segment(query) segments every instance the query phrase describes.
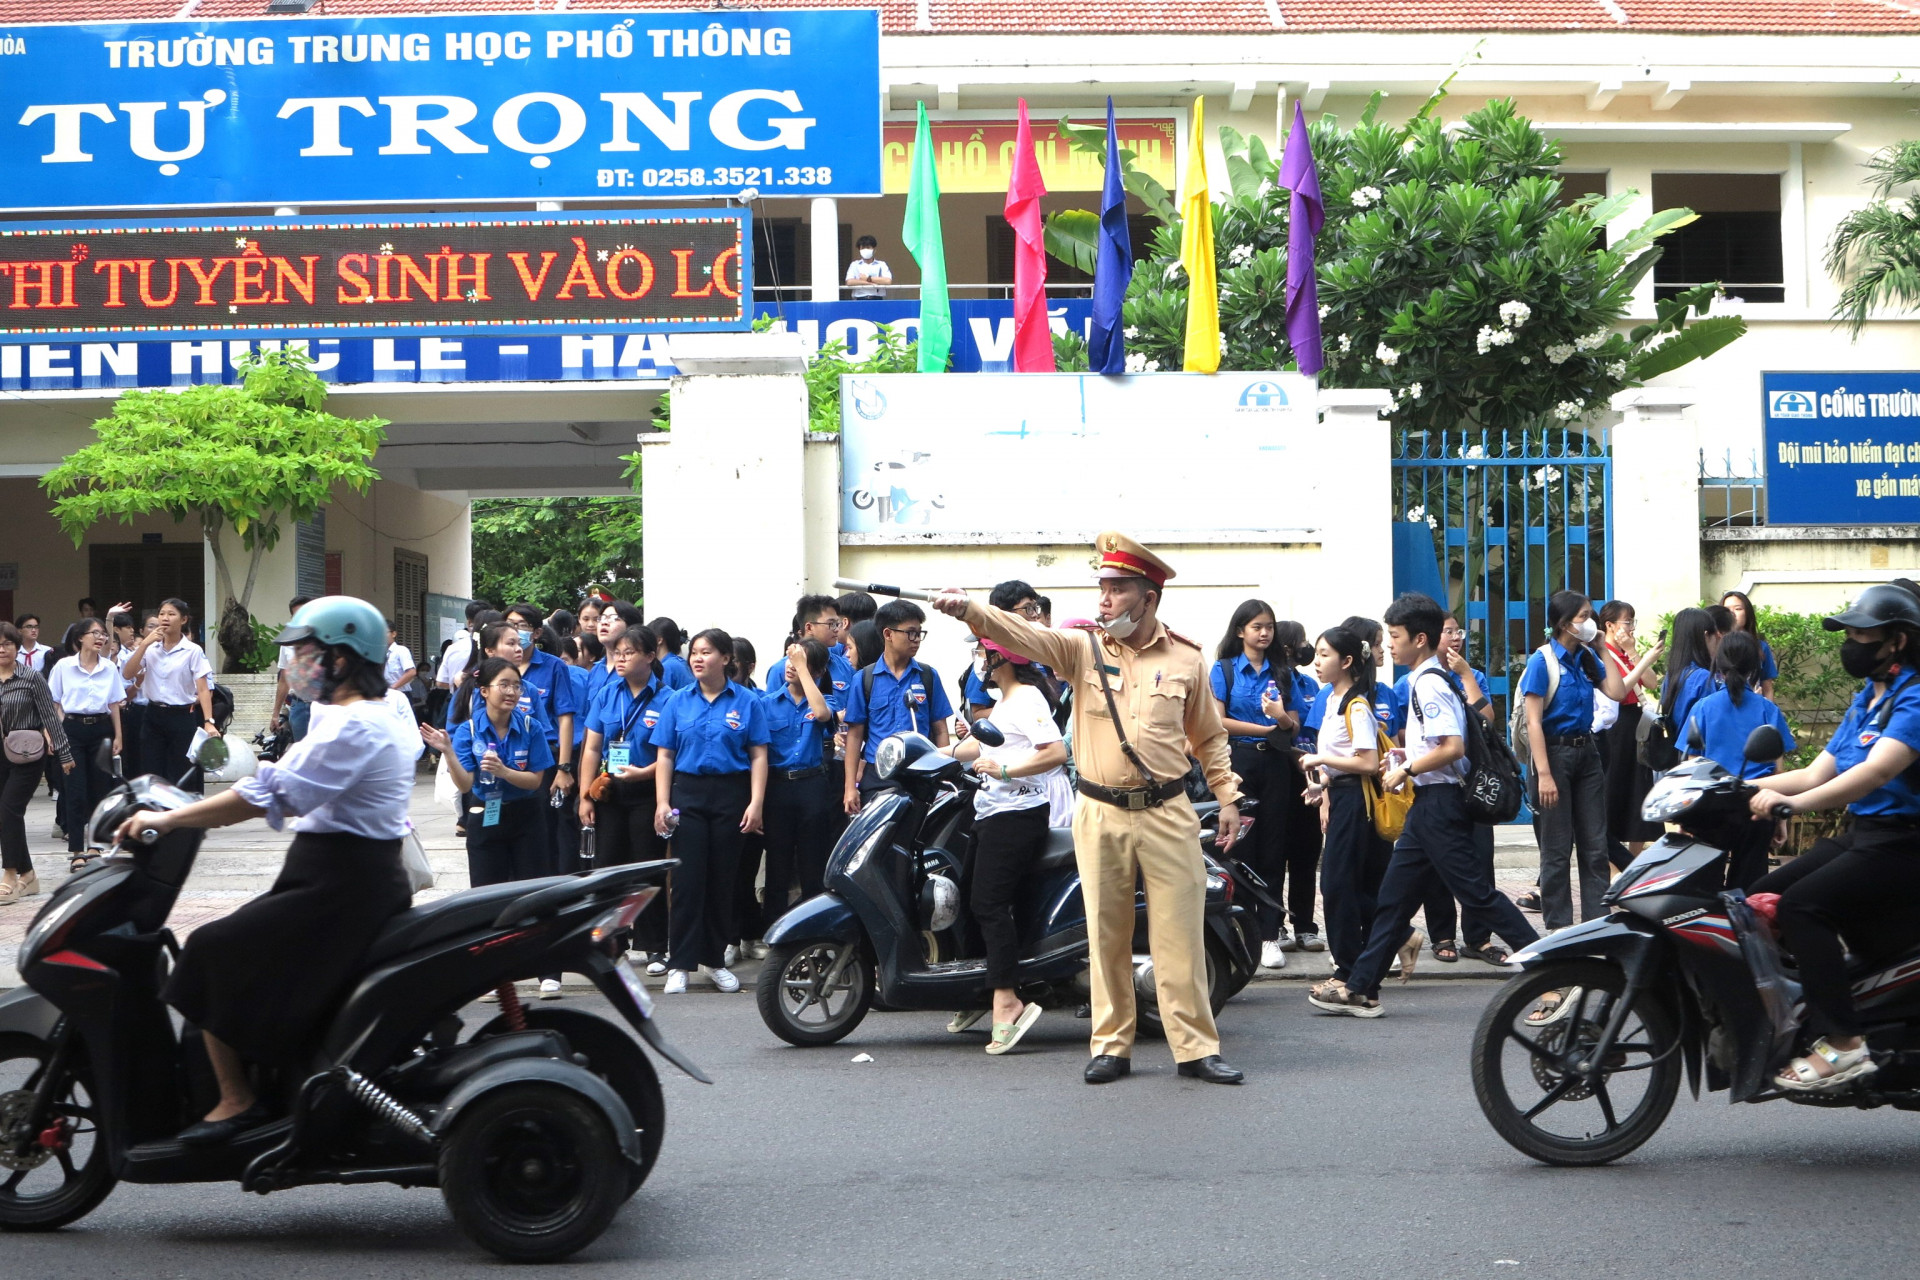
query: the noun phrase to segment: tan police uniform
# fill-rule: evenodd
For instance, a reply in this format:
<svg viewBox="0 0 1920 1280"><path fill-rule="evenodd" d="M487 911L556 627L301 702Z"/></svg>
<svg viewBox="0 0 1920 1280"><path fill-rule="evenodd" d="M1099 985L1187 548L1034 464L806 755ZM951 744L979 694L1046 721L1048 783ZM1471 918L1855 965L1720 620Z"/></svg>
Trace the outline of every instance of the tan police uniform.
<svg viewBox="0 0 1920 1280"><path fill-rule="evenodd" d="M1159 1009L1175 1061L1187 1062L1219 1053L1219 1040L1208 997L1204 941L1205 875L1196 813L1178 783L1187 773L1189 752L1200 761L1209 785L1222 803L1239 801L1239 780L1230 768L1226 733L1206 681L1207 663L1200 646L1157 623L1151 635L1123 645L1094 630L1123 732L1152 776L1174 795L1148 804L1144 779L1121 748L1085 629L1045 630L1012 613L970 601L964 620L976 634L1046 666L1072 689L1075 764L1083 787L1076 800L1073 830L1090 938L1091 1054L1129 1057L1137 1026L1132 960L1136 875L1144 881ZM1174 572L1147 549L1124 535L1109 532L1096 541L1101 576L1138 576L1162 586Z"/></svg>

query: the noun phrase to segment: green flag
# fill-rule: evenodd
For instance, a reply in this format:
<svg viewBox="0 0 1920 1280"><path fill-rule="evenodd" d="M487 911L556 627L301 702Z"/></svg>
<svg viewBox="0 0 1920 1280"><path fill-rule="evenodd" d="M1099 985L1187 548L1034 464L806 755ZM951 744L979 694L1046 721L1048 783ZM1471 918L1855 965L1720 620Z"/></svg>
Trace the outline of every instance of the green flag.
<svg viewBox="0 0 1920 1280"><path fill-rule="evenodd" d="M901 239L920 267L920 326L918 334L918 370L922 372L945 372L952 343L952 326L943 238L939 209L939 191L935 153L924 102L919 104L910 184Z"/></svg>

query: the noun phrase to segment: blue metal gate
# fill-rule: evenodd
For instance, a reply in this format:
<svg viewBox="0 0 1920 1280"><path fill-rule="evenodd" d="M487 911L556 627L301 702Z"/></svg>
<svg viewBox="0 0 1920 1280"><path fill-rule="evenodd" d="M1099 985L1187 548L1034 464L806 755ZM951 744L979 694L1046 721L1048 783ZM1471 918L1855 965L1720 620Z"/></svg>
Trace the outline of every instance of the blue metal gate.
<svg viewBox="0 0 1920 1280"><path fill-rule="evenodd" d="M1559 427L1510 430L1395 431L1393 520L1431 531L1426 539L1400 530L1395 539L1395 589L1427 590L1435 582L1467 630L1468 657L1487 672L1502 717L1528 654L1545 640L1547 600L1554 591L1571 588L1592 598L1597 609L1611 593L1611 464L1608 432L1602 428Z"/></svg>

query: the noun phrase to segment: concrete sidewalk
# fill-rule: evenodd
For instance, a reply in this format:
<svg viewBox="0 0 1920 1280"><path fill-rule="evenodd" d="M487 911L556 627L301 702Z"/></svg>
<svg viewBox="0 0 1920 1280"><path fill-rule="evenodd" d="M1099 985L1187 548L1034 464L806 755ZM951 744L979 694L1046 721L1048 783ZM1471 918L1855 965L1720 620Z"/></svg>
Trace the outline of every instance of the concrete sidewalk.
<svg viewBox="0 0 1920 1280"><path fill-rule="evenodd" d="M200 924L223 917L243 902L267 890L277 878L290 837L255 821L208 832L195 866L167 924L182 941ZM42 789L28 807L26 827L43 895L0 908L0 990L20 985L14 962L20 942L34 914L68 874L64 839L53 837L54 805ZM417 906L469 886L465 842L455 834L452 809L433 802L431 778L423 774L415 790L409 812L436 873L436 887L415 896ZM1496 877L1501 889L1516 897L1526 891L1533 881L1538 858L1529 827L1501 827L1496 833ZM1292 952L1283 971L1262 971L1256 981L1298 981L1325 977L1332 971L1327 953ZM1428 951L1417 968L1420 978L1503 977L1507 971L1469 960L1440 965ZM758 971L758 962L741 962L738 975L749 987ZM698 977L691 988L712 990ZM584 981L570 976L569 984Z"/></svg>

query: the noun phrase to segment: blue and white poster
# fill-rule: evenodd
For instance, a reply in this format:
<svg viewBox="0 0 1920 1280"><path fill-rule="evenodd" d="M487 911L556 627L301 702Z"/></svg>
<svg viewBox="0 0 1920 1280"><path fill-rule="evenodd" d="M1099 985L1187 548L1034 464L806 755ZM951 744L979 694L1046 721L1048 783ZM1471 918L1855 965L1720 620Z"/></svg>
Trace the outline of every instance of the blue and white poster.
<svg viewBox="0 0 1920 1280"><path fill-rule="evenodd" d="M548 199L689 194L876 195L882 192L877 10L728 10L712 12L482 14L0 26L0 171L7 174L1 208L23 209Z"/></svg>
<svg viewBox="0 0 1920 1280"><path fill-rule="evenodd" d="M1768 372L1763 375L1767 518L1771 525L1868 525L1920 523L1920 372Z"/></svg>

